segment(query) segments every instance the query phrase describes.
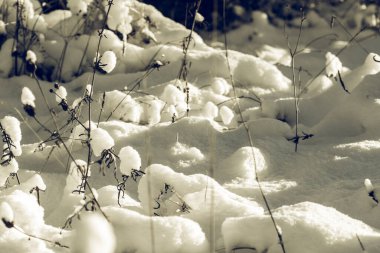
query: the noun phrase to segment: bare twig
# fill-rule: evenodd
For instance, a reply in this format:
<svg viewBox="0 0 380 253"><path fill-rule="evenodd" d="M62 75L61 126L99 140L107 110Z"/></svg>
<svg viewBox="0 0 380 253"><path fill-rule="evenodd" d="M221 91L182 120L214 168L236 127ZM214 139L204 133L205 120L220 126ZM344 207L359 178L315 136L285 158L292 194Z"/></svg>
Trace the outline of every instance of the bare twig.
<svg viewBox="0 0 380 253"><path fill-rule="evenodd" d="M261 184L261 182L258 175L256 161L252 137L250 132L249 127L243 118L242 112L239 101L237 100L238 111L248 138L251 149L251 154L252 158L255 177L257 183L259 188L259 190L272 221L275 230L283 253L286 253L285 247L282 234L280 231L276 221L275 220L267 198L264 193ZM223 27L224 39L225 51L226 63L229 71L229 75L235 98L237 98L237 95L234 80L231 69L231 66L229 61L228 48L228 43L226 31L226 0L223 0Z"/></svg>

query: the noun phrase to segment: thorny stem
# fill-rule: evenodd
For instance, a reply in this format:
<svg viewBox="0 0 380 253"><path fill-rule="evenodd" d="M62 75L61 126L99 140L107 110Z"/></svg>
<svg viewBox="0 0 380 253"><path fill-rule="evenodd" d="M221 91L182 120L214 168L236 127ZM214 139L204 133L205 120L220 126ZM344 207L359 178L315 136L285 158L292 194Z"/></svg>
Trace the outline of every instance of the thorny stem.
<svg viewBox="0 0 380 253"><path fill-rule="evenodd" d="M251 148L251 152L254 169L255 177L257 183L259 188L260 193L262 197L271 219L272 223L277 235L283 253L286 253L283 238L276 221L275 220L271 209L268 201L263 191L259 177L257 171L256 159L254 149L252 137L247 124L243 119L242 111L239 102L236 98L239 115L243 123L242 123L246 131L249 142ZM226 31L226 0L223 0L223 30L224 38L225 52L226 62L233 91L234 97L237 98L235 83L233 77L229 60L228 49L228 43Z"/></svg>

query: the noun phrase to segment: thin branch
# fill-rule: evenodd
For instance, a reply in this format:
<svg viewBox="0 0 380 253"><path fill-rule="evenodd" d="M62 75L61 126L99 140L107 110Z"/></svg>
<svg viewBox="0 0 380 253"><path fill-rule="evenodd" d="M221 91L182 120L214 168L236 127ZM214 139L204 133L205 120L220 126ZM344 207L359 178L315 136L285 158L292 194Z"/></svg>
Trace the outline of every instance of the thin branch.
<svg viewBox="0 0 380 253"><path fill-rule="evenodd" d="M253 142L251 134L249 130L249 126L244 121L239 101L237 100L238 111L248 138L251 149L252 160L254 168L255 178L259 188L259 190L269 214L281 246L283 253L286 253L282 235L277 224L275 220L271 209L268 201L264 193L258 174L255 155L254 150ZM226 62L233 91L235 98L237 98L237 95L234 80L231 69L231 66L229 61L228 48L228 43L226 31L226 0L223 0L223 30L224 38L225 52Z"/></svg>

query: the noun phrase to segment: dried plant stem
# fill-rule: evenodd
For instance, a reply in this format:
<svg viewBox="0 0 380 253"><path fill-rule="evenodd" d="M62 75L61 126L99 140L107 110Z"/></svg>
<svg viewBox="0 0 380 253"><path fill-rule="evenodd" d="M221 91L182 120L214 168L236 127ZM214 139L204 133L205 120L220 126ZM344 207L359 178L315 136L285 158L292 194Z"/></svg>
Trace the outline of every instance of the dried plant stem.
<svg viewBox="0 0 380 253"><path fill-rule="evenodd" d="M196 21L196 17L199 11L200 6L201 4L201 0L197 0L196 6L190 31L189 35L188 36L184 38L182 46L183 50L183 52L184 58L183 56L181 67L178 76L178 78L184 80L185 84L186 100L187 107L186 116L188 116L189 112L189 99L190 99L188 83L187 77L189 69L188 55L188 51L190 46L190 44L193 38L193 34L195 26Z"/></svg>
<svg viewBox="0 0 380 253"><path fill-rule="evenodd" d="M251 154L253 163L253 167L256 181L258 185L260 193L262 197L271 219L273 226L275 230L283 253L286 253L283 237L275 220L273 214L266 196L263 191L262 185L258 175L255 155L253 142L251 134L249 130L249 127L243 118L242 112L239 101L237 98L237 94L234 79L232 74L231 67L229 60L228 47L228 41L226 31L226 0L223 0L223 32L224 36L225 54L227 67L229 72L229 76L233 91L234 96L236 99L237 106L238 108L238 112L247 135L251 150Z"/></svg>
<svg viewBox="0 0 380 253"><path fill-rule="evenodd" d="M295 152L299 151L298 150L299 136L298 132L299 122L299 99L296 80L295 65L295 58L297 54L303 26L303 22L305 21L305 17L302 13L301 22L299 28L299 30L296 43L294 49L291 48L289 40L289 37L286 35L287 42L288 48L291 58L292 81L293 88L293 92L295 111L296 120L295 125L295 135L294 139L295 147ZM285 28L285 23L284 25L284 30Z"/></svg>
<svg viewBox="0 0 380 253"><path fill-rule="evenodd" d="M29 234L23 231L22 229L15 225L13 225L13 227L14 229L22 234L23 234L28 237L31 238L37 239L42 241L50 243L60 247L69 249L69 247L65 245L63 245L57 241L53 241L48 239L39 237L34 235Z"/></svg>
<svg viewBox="0 0 380 253"><path fill-rule="evenodd" d="M99 33L99 38L96 51L95 61L91 78L91 90L89 93L88 113L88 117L89 125L87 129L87 144L88 148L87 165L84 180L87 181L89 171L89 167L91 162L92 152L90 140L91 140L91 115L92 117L91 104L92 96L94 92L96 68L99 63L100 59L99 55L101 42L104 35L104 31L106 27L107 22L110 11L113 4L113 0L108 0L108 7L105 18L103 23L102 28ZM84 187L87 183L85 182Z"/></svg>
<svg viewBox="0 0 380 253"><path fill-rule="evenodd" d="M33 76L36 82L43 97L46 106L50 113L54 123L56 129L54 132L49 129L37 120L36 116L34 119L40 124L42 124L43 128L48 131L51 135L53 135L57 136L57 138L63 145L67 153L78 169L82 175L82 177L87 179L88 175L84 174L80 167L77 163L71 152L68 148L66 144L62 139L60 134L58 125L55 116L50 107L46 97L43 91L40 83L34 71ZM103 211L99 203L96 198L94 193L88 181L89 180L85 180L84 185L87 186L93 198L96 205L98 206L99 210L104 217L108 220L108 218L104 212Z"/></svg>

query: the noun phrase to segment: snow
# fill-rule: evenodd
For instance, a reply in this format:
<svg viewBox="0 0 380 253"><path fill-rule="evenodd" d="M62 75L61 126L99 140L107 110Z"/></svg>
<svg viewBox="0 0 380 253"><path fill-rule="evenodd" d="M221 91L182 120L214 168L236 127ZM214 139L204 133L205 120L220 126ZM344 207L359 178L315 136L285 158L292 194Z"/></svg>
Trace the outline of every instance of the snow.
<svg viewBox="0 0 380 253"><path fill-rule="evenodd" d="M222 106L219 111L219 113L223 122L225 125L229 125L234 117L234 113L230 108L226 106Z"/></svg>
<svg viewBox="0 0 380 253"><path fill-rule="evenodd" d="M220 95L224 95L228 93L230 89L229 85L225 79L221 78L214 78L214 79L211 85L213 92Z"/></svg>
<svg viewBox="0 0 380 253"><path fill-rule="evenodd" d="M66 100L67 96L67 91L65 87L61 85L60 85L56 91L55 90L56 96L56 102L60 103L62 100Z"/></svg>
<svg viewBox="0 0 380 253"><path fill-rule="evenodd" d="M374 189L374 188L370 180L371 179L366 178L368 179L365 179L364 184L368 193L372 192Z"/></svg>
<svg viewBox="0 0 380 253"><path fill-rule="evenodd" d="M11 150L15 156L20 156L22 152L21 146L20 144L22 137L21 129L20 127L20 123L18 119L12 116L5 116L0 122L4 130L9 136L11 139L14 146L11 146Z"/></svg>
<svg viewBox="0 0 380 253"><path fill-rule="evenodd" d="M203 109L203 115L207 118L213 119L218 116L218 111L219 111L217 106L213 103L209 101L209 102L206 103Z"/></svg>
<svg viewBox="0 0 380 253"><path fill-rule="evenodd" d="M337 57L333 54L331 52L327 52L325 56L326 60L326 75L329 77L336 77L338 76L338 72L342 72L342 64L338 57Z"/></svg>
<svg viewBox="0 0 380 253"><path fill-rule="evenodd" d="M91 129L91 139L90 141L92 150L93 150L95 156L100 156L103 151L103 150L107 150L112 148L115 144L115 143L113 139L106 130L105 130L101 128L94 128L96 129Z"/></svg>
<svg viewBox="0 0 380 253"><path fill-rule="evenodd" d="M168 104L171 105L177 105L185 101L185 94L178 88L172 84L168 84L165 88L160 98Z"/></svg>
<svg viewBox="0 0 380 253"><path fill-rule="evenodd" d="M139 153L134 148L130 146L127 146L122 148L119 152L120 164L120 172L124 175L131 175L131 171L134 170L140 170L141 164L141 159Z"/></svg>
<svg viewBox="0 0 380 253"><path fill-rule="evenodd" d="M303 202L292 206L285 206L280 208L274 212L274 217L281 229L285 244L286 249L292 252L303 252L306 248L308 252L356 252L360 251L360 247L357 237L365 244L368 252L376 252L380 248L375 242L379 239L380 235L377 231L362 222L353 219L340 213L332 208L309 202ZM227 251L237 247L249 247L254 248L259 252L281 252L277 236L273 228L272 222L269 216L252 216L240 218L230 218L225 221L222 229ZM306 234L312 236L313 240L304 240Z"/></svg>
<svg viewBox="0 0 380 253"><path fill-rule="evenodd" d="M40 1L25 0L23 28L27 39L33 34L33 43L24 51L22 35L17 48L19 56L15 58L15 40L16 8L8 8L17 0L5 0L0 11L0 85L1 125L13 142L12 153L16 156L0 165L0 216L15 224L15 228L8 229L0 222L0 251L22 253L110 252L153 252L172 253L283 252L262 194L266 197L287 252L336 253L361 252L361 243L367 252L380 252L379 165L380 136L379 39L371 28L352 38L364 24L373 25L376 6L361 7L342 0L337 7L322 3L308 13L299 38L299 19L294 19L289 26L283 27L283 21L258 11L250 13L242 6L233 6L236 15L247 22L228 32L228 67L222 36L216 36L210 42L194 32L188 51L186 80L178 76L184 60L183 39L191 32L183 26L163 16L153 7L136 0L114 0L98 51L99 34L108 8L108 1L101 1L100 11L91 0L68 1L68 8L40 14ZM39 64L36 74L50 108L44 107L44 98L30 73L23 70L26 59ZM298 51L294 58L296 86L292 86L291 51L298 41ZM38 110L38 118L28 118L21 112L24 107ZM99 64L93 77L94 55L99 55ZM65 112L58 104L63 100L72 106ZM210 21L198 14L197 21L206 26ZM327 23L332 14L336 17L334 25ZM4 156L9 147L3 142ZM53 242L58 242L70 249L60 247ZM340 15L348 9L345 19ZM40 126L36 120L42 123L49 131ZM295 101L294 90L300 97ZM34 235L52 242L36 239ZM21 93L21 101L14 97ZM300 109L296 115L296 101Z"/></svg>
<svg viewBox="0 0 380 253"><path fill-rule="evenodd" d="M22 90L21 99L21 103L24 105L29 105L33 107L35 107L35 103L34 102L36 99L32 92L28 87L24 87Z"/></svg>
<svg viewBox="0 0 380 253"><path fill-rule="evenodd" d="M30 62L32 64L36 64L37 62L37 57L35 53L31 50L28 50L26 53L26 61Z"/></svg>
<svg viewBox="0 0 380 253"><path fill-rule="evenodd" d="M199 253L208 252L208 242L202 230L198 224L192 220L180 217L151 217L140 214L136 212L121 208L109 207L105 211L114 227L117 240L117 245L116 252L135 252L148 253L154 251L158 253L174 253L178 252L189 253ZM154 235L154 241L151 240Z"/></svg>
<svg viewBox="0 0 380 253"><path fill-rule="evenodd" d="M111 73L115 67L117 62L116 59L117 59L115 53L112 51L105 51L101 57L100 62L100 68L103 70L107 73Z"/></svg>
<svg viewBox="0 0 380 253"><path fill-rule="evenodd" d="M81 219L77 227L74 231L72 235L72 252L85 253L113 253L115 248L115 238L112 227L107 221L104 217L99 214L95 213L87 213L89 214L82 215Z"/></svg>
<svg viewBox="0 0 380 253"><path fill-rule="evenodd" d="M13 211L11 207L8 203L4 201L0 205L0 215L1 219L3 219L7 222L13 222L14 218L14 214ZM4 224L1 225L4 226Z"/></svg>

